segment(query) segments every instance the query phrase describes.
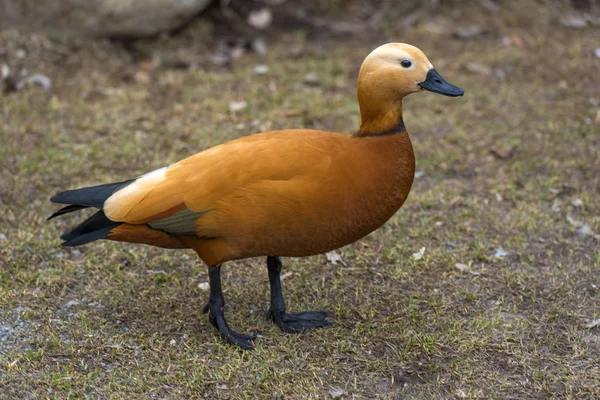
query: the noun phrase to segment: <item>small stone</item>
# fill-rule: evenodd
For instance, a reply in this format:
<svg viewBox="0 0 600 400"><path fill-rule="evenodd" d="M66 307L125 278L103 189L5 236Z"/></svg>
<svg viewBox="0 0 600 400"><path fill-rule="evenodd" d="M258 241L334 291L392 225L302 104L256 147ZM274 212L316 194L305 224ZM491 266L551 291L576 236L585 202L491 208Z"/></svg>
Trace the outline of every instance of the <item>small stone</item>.
<svg viewBox="0 0 600 400"><path fill-rule="evenodd" d="M495 250L494 257L497 258L502 258L509 254L508 253L508 252L502 248L496 248Z"/></svg>
<svg viewBox="0 0 600 400"><path fill-rule="evenodd" d="M490 67L484 66L480 64L474 63L467 63L466 68L469 72L478 74L484 76L490 76L493 72L493 71Z"/></svg>
<svg viewBox="0 0 600 400"><path fill-rule="evenodd" d="M268 73L270 69L271 68L267 65L256 65L253 70L256 75L264 75Z"/></svg>
<svg viewBox="0 0 600 400"><path fill-rule="evenodd" d="M69 308L73 306L76 306L80 304L80 301L78 300L70 300L61 307L64 309L65 309Z"/></svg>
<svg viewBox="0 0 600 400"><path fill-rule="evenodd" d="M424 176L424 172L419 170L417 171L416 171L414 176L415 178L419 178L423 176Z"/></svg>
<svg viewBox="0 0 600 400"><path fill-rule="evenodd" d="M593 236L594 234L593 230L591 228L588 224L583 224L582 226L577 229L577 233L582 236Z"/></svg>
<svg viewBox="0 0 600 400"><path fill-rule="evenodd" d="M10 69L8 65L4 64L0 67L0 80L5 80L10 74Z"/></svg>
<svg viewBox="0 0 600 400"><path fill-rule="evenodd" d="M315 87L320 85L320 80L316 73L310 73L306 74L303 80L304 84Z"/></svg>
<svg viewBox="0 0 600 400"><path fill-rule="evenodd" d="M222 66L227 64L231 61L230 56L223 52L216 52L211 54L210 53L209 59L212 63L218 66Z"/></svg>
<svg viewBox="0 0 600 400"><path fill-rule="evenodd" d="M7 240L7 236L3 233L0 233L0 240Z"/></svg>
<svg viewBox="0 0 600 400"><path fill-rule="evenodd" d="M150 83L150 78L149 74L145 71L141 70L137 71L136 71L134 75L134 79L137 83L144 84L144 85Z"/></svg>
<svg viewBox="0 0 600 400"><path fill-rule="evenodd" d="M585 204L584 203L580 198L576 198L571 201L571 204L576 207L581 207Z"/></svg>
<svg viewBox="0 0 600 400"><path fill-rule="evenodd" d="M566 217L567 220L570 225L574 227L580 227L584 224L582 222L574 219L574 218L567 214Z"/></svg>
<svg viewBox="0 0 600 400"><path fill-rule="evenodd" d="M585 325L585 327L589 329L593 328L597 326L600 326L600 318L598 319L596 319Z"/></svg>
<svg viewBox="0 0 600 400"><path fill-rule="evenodd" d="M197 284L197 286L200 290L207 291L210 289L210 284L207 282L201 282Z"/></svg>
<svg viewBox="0 0 600 400"><path fill-rule="evenodd" d="M37 85L45 91L49 91L52 86L52 81L46 75L40 74L34 74L24 79L17 83L16 88L19 90L31 85Z"/></svg>
<svg viewBox="0 0 600 400"><path fill-rule="evenodd" d="M343 389L339 388L333 388L329 390L329 396L330 394L331 398L336 399L341 398L345 393L345 391Z"/></svg>
<svg viewBox="0 0 600 400"><path fill-rule="evenodd" d="M455 268L462 272L467 272L471 269L470 268L468 265L460 263L456 263L455 266Z"/></svg>
<svg viewBox="0 0 600 400"><path fill-rule="evenodd" d="M171 346L175 346L176 345L176 341L175 339L171 339L169 343Z"/></svg>
<svg viewBox="0 0 600 400"><path fill-rule="evenodd" d="M580 29L584 28L588 26L588 20L585 18L581 16L576 16L570 15L572 16L568 16L560 18L559 23L564 26L569 28Z"/></svg>
<svg viewBox="0 0 600 400"><path fill-rule="evenodd" d="M240 123L235 126L235 128L238 130L242 130L246 129L246 125L244 123Z"/></svg>
<svg viewBox="0 0 600 400"><path fill-rule="evenodd" d="M596 48L594 51L594 55L598 58L600 58L600 48Z"/></svg>
<svg viewBox="0 0 600 400"><path fill-rule="evenodd" d="M455 30L454 36L460 39L467 40L480 38L486 34L486 30L480 26L476 25L466 27L460 27Z"/></svg>
<svg viewBox="0 0 600 400"><path fill-rule="evenodd" d="M246 108L247 106L247 102L245 101L234 101L229 104L229 107L230 111L235 112L240 111Z"/></svg>
<svg viewBox="0 0 600 400"><path fill-rule="evenodd" d="M271 9L265 7L258 10L251 11L247 19L248 24L257 29L261 30L267 28L271 24L273 17Z"/></svg>
<svg viewBox="0 0 600 400"><path fill-rule="evenodd" d="M557 200L555 200L552 205L551 210L554 212L559 212L561 211L560 202Z"/></svg>
<svg viewBox="0 0 600 400"><path fill-rule="evenodd" d="M257 38L253 40L252 39L251 46L252 50L256 53L260 55L266 55L268 51L268 47L266 41L263 39Z"/></svg>

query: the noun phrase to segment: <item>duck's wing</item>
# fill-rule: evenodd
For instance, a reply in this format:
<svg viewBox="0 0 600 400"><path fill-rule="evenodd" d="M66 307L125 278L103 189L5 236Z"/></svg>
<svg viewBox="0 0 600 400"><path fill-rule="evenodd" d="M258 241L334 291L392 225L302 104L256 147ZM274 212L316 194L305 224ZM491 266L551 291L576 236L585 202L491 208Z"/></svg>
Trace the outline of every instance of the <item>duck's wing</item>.
<svg viewBox="0 0 600 400"><path fill-rule="evenodd" d="M109 197L103 205L104 212L110 220L132 224L146 224L169 233L189 235L198 234L198 226L202 224L202 216L218 208L220 200L234 196L243 196L245 188L265 187L265 193L278 193L279 188L294 187L288 182L300 179L314 181L325 175L331 163L330 156L339 141L338 134L329 134L324 132L300 130L273 132L243 138L206 150L172 165L144 175ZM214 232L216 227L206 226L200 230Z"/></svg>

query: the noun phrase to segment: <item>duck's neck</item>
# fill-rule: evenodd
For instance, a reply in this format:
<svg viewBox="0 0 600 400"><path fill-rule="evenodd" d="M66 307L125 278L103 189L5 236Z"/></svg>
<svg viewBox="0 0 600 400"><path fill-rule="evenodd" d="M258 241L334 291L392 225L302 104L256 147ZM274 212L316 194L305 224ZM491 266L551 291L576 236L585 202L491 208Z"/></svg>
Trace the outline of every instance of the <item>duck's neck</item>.
<svg viewBox="0 0 600 400"><path fill-rule="evenodd" d="M383 136L401 133L406 131L402 116L402 100L400 99L390 102L383 106L375 99L361 99L359 94L359 99L361 115L361 125L359 129L354 135L358 137L373 136Z"/></svg>

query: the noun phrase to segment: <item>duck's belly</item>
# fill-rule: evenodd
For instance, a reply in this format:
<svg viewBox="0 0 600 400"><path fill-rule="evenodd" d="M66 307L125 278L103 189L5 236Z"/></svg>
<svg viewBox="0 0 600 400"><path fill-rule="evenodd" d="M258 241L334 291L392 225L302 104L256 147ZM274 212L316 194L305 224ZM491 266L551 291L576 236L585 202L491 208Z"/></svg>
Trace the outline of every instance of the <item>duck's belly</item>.
<svg viewBox="0 0 600 400"><path fill-rule="evenodd" d="M352 243L367 235L381 226L398 210L407 196L400 193L395 196L391 196L386 203L370 204L362 203L356 203L351 207L345 207L341 204L317 211L288 213L284 215L271 214L268 219L263 217L256 223L249 222L239 235L233 235L227 239L234 251L236 258L241 258L271 255L297 257L315 255L330 251Z"/></svg>

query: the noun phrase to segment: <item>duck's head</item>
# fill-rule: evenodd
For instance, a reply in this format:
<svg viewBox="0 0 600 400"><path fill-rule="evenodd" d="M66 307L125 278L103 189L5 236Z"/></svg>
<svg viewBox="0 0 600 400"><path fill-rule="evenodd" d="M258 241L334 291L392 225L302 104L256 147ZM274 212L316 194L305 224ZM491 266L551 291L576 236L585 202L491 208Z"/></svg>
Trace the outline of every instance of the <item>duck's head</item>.
<svg viewBox="0 0 600 400"><path fill-rule="evenodd" d="M400 118L402 98L410 94L425 90L451 97L462 96L465 92L460 88L447 82L435 69L432 64L421 50L414 46L402 43L388 43L373 50L365 59L361 67L358 80L358 94L363 124L379 124L372 119L390 119L389 113L397 113Z"/></svg>

